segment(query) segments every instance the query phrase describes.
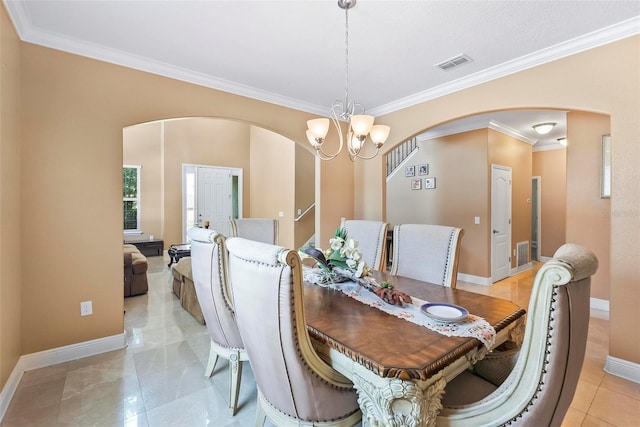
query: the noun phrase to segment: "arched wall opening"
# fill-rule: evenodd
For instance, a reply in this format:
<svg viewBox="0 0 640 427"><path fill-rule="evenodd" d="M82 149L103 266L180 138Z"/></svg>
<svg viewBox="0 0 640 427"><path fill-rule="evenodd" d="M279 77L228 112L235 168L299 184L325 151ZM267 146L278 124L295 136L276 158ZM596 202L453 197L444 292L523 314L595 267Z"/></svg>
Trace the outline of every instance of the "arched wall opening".
<svg viewBox="0 0 640 427"><path fill-rule="evenodd" d="M601 261L591 294L598 300L609 300L609 267L611 228L609 219L610 199L600 197L602 165L602 136L610 134L610 117L604 114L560 109L553 113L558 123L555 133L537 140L527 135L522 124L529 120L531 125L545 120L543 110L518 110L519 114L529 118L509 126L501 124L499 111L457 118L416 133L417 147L392 174L386 177L383 187L386 221L391 224L410 223L440 224L463 228L459 267L460 279L473 283L491 285L491 168L494 163L512 168L511 233L511 276L532 267L531 250L527 254L527 263L520 263L517 257L518 244L530 248L532 232L532 177L540 177L541 245L538 249L542 260L549 259L562 244L568 241L579 242L592 249ZM561 136L567 136L568 146L564 147L554 140ZM592 229L588 235L581 230Z"/></svg>
<svg viewBox="0 0 640 427"><path fill-rule="evenodd" d="M183 118L154 121L123 128L123 164L141 166L140 177L140 221L142 233L163 239L166 251L170 244L184 243L183 224L183 196L182 165L196 165L240 169L242 173L242 216L279 219L279 242L282 246L294 248L300 246L314 235L314 216L312 211L298 219L299 215L315 202L314 157L309 151L284 136L244 121L210 117L187 117Z"/></svg>

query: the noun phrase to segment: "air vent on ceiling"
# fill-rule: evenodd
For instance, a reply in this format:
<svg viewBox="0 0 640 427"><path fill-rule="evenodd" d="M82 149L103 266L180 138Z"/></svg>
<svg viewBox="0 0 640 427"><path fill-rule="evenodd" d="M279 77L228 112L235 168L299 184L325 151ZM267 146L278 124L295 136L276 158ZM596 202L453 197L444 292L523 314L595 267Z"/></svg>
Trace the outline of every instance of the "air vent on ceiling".
<svg viewBox="0 0 640 427"><path fill-rule="evenodd" d="M443 70L450 70L454 68L464 64L473 61L470 57L464 54L461 54L454 57L435 65Z"/></svg>

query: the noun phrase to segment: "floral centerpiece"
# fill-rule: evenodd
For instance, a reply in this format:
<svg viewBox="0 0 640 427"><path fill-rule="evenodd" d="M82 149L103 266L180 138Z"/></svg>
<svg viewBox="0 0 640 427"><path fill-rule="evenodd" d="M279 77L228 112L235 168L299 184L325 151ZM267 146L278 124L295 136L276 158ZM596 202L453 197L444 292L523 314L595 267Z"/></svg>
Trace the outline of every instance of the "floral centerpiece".
<svg viewBox="0 0 640 427"><path fill-rule="evenodd" d="M358 242L348 237L347 230L343 228L337 228L329 243L329 248L324 251L310 246L303 247L298 251L304 256L312 257L316 263L317 270L307 277L306 280L322 285L330 285L351 280L373 292L386 302L395 305L403 305L411 302L411 297L404 293L393 289L393 285L388 282L377 283L374 278L370 276L370 268L362 258L362 254L358 246Z"/></svg>
<svg viewBox="0 0 640 427"><path fill-rule="evenodd" d="M362 255L358 247L358 243L352 239L348 238L347 231L343 228L338 228L329 242L330 246L324 252L316 248L307 246L300 249L302 253L314 259L318 267L328 283L338 282L355 278L363 277L369 273L369 269L366 263L362 259Z"/></svg>

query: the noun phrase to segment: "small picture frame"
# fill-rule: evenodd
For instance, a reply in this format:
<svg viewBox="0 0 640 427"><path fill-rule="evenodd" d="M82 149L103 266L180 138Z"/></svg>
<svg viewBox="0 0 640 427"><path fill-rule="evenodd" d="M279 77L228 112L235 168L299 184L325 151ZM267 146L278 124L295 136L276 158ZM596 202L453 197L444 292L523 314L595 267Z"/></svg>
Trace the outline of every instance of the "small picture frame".
<svg viewBox="0 0 640 427"><path fill-rule="evenodd" d="M418 166L418 175L420 176L429 174L429 165L427 164L421 164L419 165Z"/></svg>
<svg viewBox="0 0 640 427"><path fill-rule="evenodd" d="M406 166L405 169L405 176L407 177L411 177L415 176L415 166L413 165L409 166Z"/></svg>
<svg viewBox="0 0 640 427"><path fill-rule="evenodd" d="M415 179L411 180L411 189L414 190L420 190L422 187L422 180L420 179Z"/></svg>
<svg viewBox="0 0 640 427"><path fill-rule="evenodd" d="M435 189L436 187L436 179L435 177L431 177L429 178L425 178L424 181L424 188L427 189Z"/></svg>

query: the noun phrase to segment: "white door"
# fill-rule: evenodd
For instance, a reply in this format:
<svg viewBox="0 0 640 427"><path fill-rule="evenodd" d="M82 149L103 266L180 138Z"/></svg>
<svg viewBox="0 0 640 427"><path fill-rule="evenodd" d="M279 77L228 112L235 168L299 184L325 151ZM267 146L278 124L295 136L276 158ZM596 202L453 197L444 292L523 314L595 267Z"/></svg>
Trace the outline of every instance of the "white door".
<svg viewBox="0 0 640 427"><path fill-rule="evenodd" d="M195 210L196 208L196 224L199 226L204 226L208 223L210 228L226 236L229 236L229 221L232 215L231 170L223 168L207 167L199 167L197 169Z"/></svg>
<svg viewBox="0 0 640 427"><path fill-rule="evenodd" d="M511 168L498 165L492 165L491 210L491 255L492 269L491 274L493 283L510 276L510 271L511 259L510 255L511 241Z"/></svg>
<svg viewBox="0 0 640 427"><path fill-rule="evenodd" d="M539 252L541 248L541 207L540 203L541 197L540 193L541 189L541 176L532 177L532 188L531 213L532 219L531 228L532 232L531 243L531 260L539 260L540 254Z"/></svg>

